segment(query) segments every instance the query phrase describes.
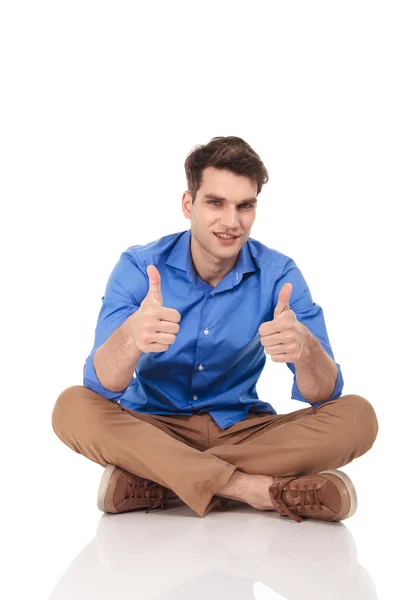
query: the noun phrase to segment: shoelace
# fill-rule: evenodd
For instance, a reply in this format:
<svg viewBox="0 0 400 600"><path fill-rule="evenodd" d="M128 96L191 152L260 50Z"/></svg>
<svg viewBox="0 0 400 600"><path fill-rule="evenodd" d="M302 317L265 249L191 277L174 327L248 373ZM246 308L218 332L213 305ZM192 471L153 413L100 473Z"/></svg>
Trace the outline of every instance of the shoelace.
<svg viewBox="0 0 400 600"><path fill-rule="evenodd" d="M127 502L133 499L137 499L150 498L150 494L151 488L158 488L159 497L154 499L155 500L151 506L146 512L147 513L158 508L165 508L165 500L164 496L166 491L158 483L138 478L138 481L133 480L129 479L128 483L130 487L130 493Z"/></svg>
<svg viewBox="0 0 400 600"><path fill-rule="evenodd" d="M289 488L294 500L300 497L300 502L295 504L288 501L288 492L285 488L291 482L299 478L297 477L289 477L275 483L272 488L272 496L276 503L278 508L278 512L282 515L284 514L291 518L297 522L301 522L302 518L293 511L304 511L306 506L312 510L323 510L318 495L317 484L313 482L312 489L309 489L308 484L304 484L303 489L300 489L300 484L294 484L293 488Z"/></svg>

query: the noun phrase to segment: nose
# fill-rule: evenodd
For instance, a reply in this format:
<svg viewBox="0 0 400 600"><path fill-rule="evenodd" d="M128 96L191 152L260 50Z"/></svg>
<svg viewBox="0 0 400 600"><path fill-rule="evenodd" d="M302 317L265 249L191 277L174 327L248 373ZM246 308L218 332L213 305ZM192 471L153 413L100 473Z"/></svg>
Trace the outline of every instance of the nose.
<svg viewBox="0 0 400 600"><path fill-rule="evenodd" d="M231 211L227 211L223 220L223 224L224 228L230 231L234 231L238 228L239 220L235 206Z"/></svg>

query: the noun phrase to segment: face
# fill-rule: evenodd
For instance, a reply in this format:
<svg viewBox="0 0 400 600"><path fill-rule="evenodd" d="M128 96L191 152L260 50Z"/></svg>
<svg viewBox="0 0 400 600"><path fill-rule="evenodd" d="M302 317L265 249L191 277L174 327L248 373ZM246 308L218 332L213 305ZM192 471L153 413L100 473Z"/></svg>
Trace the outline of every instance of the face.
<svg viewBox="0 0 400 600"><path fill-rule="evenodd" d="M191 221L192 242L199 246L200 251L207 253L216 259L229 261L237 256L249 237L256 214L256 202L250 202L251 198L256 201L257 183L246 176L238 175L230 171L207 167L203 172L202 184L198 191L193 206L191 195L186 191L183 197L182 206L184 216ZM216 237L217 232L230 234L237 236L234 240L227 242Z"/></svg>

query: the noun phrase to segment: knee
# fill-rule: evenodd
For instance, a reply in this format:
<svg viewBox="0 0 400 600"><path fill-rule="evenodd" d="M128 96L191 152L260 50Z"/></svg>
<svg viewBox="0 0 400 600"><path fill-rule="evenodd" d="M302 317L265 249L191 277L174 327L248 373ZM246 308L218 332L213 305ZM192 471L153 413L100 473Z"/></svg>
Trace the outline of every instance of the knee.
<svg viewBox="0 0 400 600"><path fill-rule="evenodd" d="M378 433L379 427L376 413L371 403L365 398L359 395L351 394L337 399L340 404L342 402L346 404L346 408L349 412L349 418L348 420L351 425L353 434L358 433L367 448L371 448L374 443Z"/></svg>
<svg viewBox="0 0 400 600"><path fill-rule="evenodd" d="M58 437L62 437L60 432L64 430L68 423L74 420L74 414L77 410L78 404L82 402L83 394L86 388L80 385L76 385L67 388L61 393L57 399L52 412L52 426L54 431Z"/></svg>

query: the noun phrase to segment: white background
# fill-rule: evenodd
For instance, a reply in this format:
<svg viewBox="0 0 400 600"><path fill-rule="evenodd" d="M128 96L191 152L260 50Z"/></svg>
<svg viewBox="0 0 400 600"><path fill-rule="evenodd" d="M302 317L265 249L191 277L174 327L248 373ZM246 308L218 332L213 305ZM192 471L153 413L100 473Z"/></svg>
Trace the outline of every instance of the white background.
<svg viewBox="0 0 400 600"><path fill-rule="evenodd" d="M398 533L398 421L400 416L398 382L399 338L398 278L399 241L399 24L396 2L315 1L113 2L79 0L26 2L7 0L0 5L0 92L2 331L2 446L5 468L2 479L3 541L11 587L5 597L48 598L64 571L92 536L100 515L94 502L102 469L63 446L51 429L51 411L60 392L70 385L81 384L83 364L92 347L96 321L109 274L123 251L133 244L143 244L190 227L181 210L181 197L186 188L184 160L193 147L220 135L237 135L246 140L263 159L271 179L261 192L251 237L295 259L308 284L314 301L322 306L333 352L344 373L344 394L361 394L374 405L381 428L374 449L344 469L358 485L360 509L345 525L355 536L359 561L374 580L380 598L387 598ZM284 413L306 406L289 398L293 378L287 366L268 360L257 387L259 396Z"/></svg>

